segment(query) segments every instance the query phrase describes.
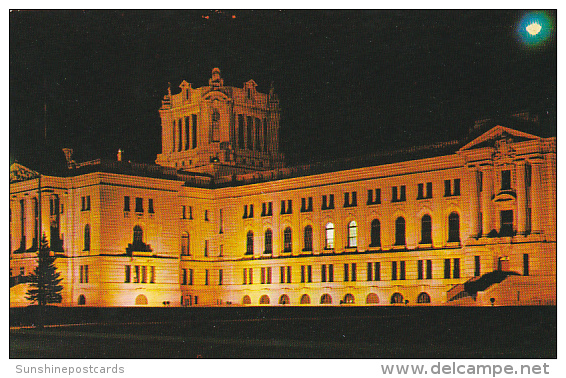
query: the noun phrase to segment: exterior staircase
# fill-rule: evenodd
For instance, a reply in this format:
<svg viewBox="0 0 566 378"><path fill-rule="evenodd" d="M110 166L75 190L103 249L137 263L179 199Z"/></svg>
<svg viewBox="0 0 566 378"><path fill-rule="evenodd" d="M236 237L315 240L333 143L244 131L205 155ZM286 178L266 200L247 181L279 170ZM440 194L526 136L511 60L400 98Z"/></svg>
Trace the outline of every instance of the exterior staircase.
<svg viewBox="0 0 566 378"><path fill-rule="evenodd" d="M461 299L469 297L475 298L478 292L483 292L493 285L502 283L508 276L515 275L519 275L518 273L507 271L496 270L477 277L473 277L464 283L453 286L447 293L447 303L454 302Z"/></svg>

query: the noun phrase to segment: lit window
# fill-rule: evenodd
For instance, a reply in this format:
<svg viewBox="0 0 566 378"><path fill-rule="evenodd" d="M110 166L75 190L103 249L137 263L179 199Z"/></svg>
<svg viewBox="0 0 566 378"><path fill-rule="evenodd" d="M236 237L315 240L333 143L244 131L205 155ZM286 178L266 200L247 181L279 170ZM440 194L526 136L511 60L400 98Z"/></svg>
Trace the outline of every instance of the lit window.
<svg viewBox="0 0 566 378"><path fill-rule="evenodd" d="M304 232L304 251L312 251L313 249L313 244L312 246L313 238L313 231L312 227L309 225L305 227Z"/></svg>
<svg viewBox="0 0 566 378"><path fill-rule="evenodd" d="M333 223L327 223L325 227L325 249L334 249L334 227Z"/></svg>
<svg viewBox="0 0 566 378"><path fill-rule="evenodd" d="M90 240L91 242L90 235L90 225L86 224L84 230L84 251L90 251Z"/></svg>
<svg viewBox="0 0 566 378"><path fill-rule="evenodd" d="M357 224L355 221L351 221L348 225L348 247L357 247Z"/></svg>

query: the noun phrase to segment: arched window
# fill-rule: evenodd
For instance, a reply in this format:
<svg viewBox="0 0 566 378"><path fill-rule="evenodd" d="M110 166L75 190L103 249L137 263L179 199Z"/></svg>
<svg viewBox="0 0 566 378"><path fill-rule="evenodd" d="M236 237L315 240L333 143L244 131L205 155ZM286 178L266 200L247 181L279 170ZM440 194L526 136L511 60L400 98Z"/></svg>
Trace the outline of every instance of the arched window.
<svg viewBox="0 0 566 378"><path fill-rule="evenodd" d="M190 253L189 240L190 240L188 232L183 232L181 240L181 254L186 256L190 255Z"/></svg>
<svg viewBox="0 0 566 378"><path fill-rule="evenodd" d="M417 301L417 303L430 303L431 301L430 295L429 294L425 292L421 292L418 296Z"/></svg>
<svg viewBox="0 0 566 378"><path fill-rule="evenodd" d="M91 241L90 234L90 226L91 225L87 224L84 229L84 251L90 251L90 239Z"/></svg>
<svg viewBox="0 0 566 378"><path fill-rule="evenodd" d="M366 304L378 304L379 302L379 297L374 293L370 293L366 298Z"/></svg>
<svg viewBox="0 0 566 378"><path fill-rule="evenodd" d="M391 304L399 304L403 303L403 295L397 292L393 294L391 298Z"/></svg>
<svg viewBox="0 0 566 378"><path fill-rule="evenodd" d="M147 305L148 303L148 301L145 295L141 294L137 296L135 300L135 305Z"/></svg>
<svg viewBox="0 0 566 378"><path fill-rule="evenodd" d="M448 220L448 242L459 242L460 240L459 227L459 215L455 212L453 212L449 215Z"/></svg>
<svg viewBox="0 0 566 378"><path fill-rule="evenodd" d="M270 300L269 296L265 295L263 295L260 297L259 304L270 304Z"/></svg>
<svg viewBox="0 0 566 378"><path fill-rule="evenodd" d="M303 294L300 299L300 304L310 304L310 296L307 294Z"/></svg>
<svg viewBox="0 0 566 378"><path fill-rule="evenodd" d="M247 232L246 251L246 255L253 255L254 247L254 236L252 231L251 230Z"/></svg>
<svg viewBox="0 0 566 378"><path fill-rule="evenodd" d="M325 227L325 249L334 249L334 227L333 223L327 223Z"/></svg>
<svg viewBox="0 0 566 378"><path fill-rule="evenodd" d="M381 245L380 234L380 224L379 220L375 219L371 222L371 245L369 246L376 247Z"/></svg>
<svg viewBox="0 0 566 378"><path fill-rule="evenodd" d="M291 251L292 253L292 231L290 227L286 227L284 231L284 252L290 253Z"/></svg>
<svg viewBox="0 0 566 378"><path fill-rule="evenodd" d="M351 221L348 225L348 247L357 247L357 225L356 221Z"/></svg>
<svg viewBox="0 0 566 378"><path fill-rule="evenodd" d="M313 249L313 230L311 226L307 225L304 230L304 251L312 251Z"/></svg>
<svg viewBox="0 0 566 378"><path fill-rule="evenodd" d="M143 232L142 228L138 225L136 225L133 230L133 242L134 246L137 246L143 243Z"/></svg>
<svg viewBox="0 0 566 378"><path fill-rule="evenodd" d="M243 305L247 305L251 304L251 300L249 296L247 295L246 294L243 298L242 303Z"/></svg>
<svg viewBox="0 0 566 378"><path fill-rule="evenodd" d="M284 294L280 296L279 300L279 304L284 305L288 304L290 303L290 299L289 299L288 295Z"/></svg>
<svg viewBox="0 0 566 378"><path fill-rule="evenodd" d="M324 294L321 296L320 303L323 304L331 304L332 302L332 297L328 294Z"/></svg>
<svg viewBox="0 0 566 378"><path fill-rule="evenodd" d="M405 221L403 217L398 217L395 222L395 245L404 245L406 244L405 235Z"/></svg>
<svg viewBox="0 0 566 378"><path fill-rule="evenodd" d="M267 254L271 254L272 252L272 231L271 229L267 229L265 232L264 245L264 253Z"/></svg>
<svg viewBox="0 0 566 378"><path fill-rule="evenodd" d="M343 301L344 304L353 304L355 303L355 299L353 295L349 293L345 295Z"/></svg>
<svg viewBox="0 0 566 378"><path fill-rule="evenodd" d="M430 215L426 214L421 218L421 244L432 244L432 221Z"/></svg>
<svg viewBox="0 0 566 378"><path fill-rule="evenodd" d="M78 299L78 305L86 305L86 300L85 296L81 294Z"/></svg>

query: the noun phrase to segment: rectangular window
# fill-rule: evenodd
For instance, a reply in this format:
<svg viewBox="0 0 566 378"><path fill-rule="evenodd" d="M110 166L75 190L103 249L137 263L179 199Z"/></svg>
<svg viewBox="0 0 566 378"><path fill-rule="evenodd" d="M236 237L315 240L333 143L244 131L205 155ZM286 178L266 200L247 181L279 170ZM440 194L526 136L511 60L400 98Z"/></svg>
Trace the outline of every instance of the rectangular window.
<svg viewBox="0 0 566 378"><path fill-rule="evenodd" d="M253 118L249 116L247 118L247 131L246 135L247 139L247 149L252 150L253 150L253 131L252 133L253 125Z"/></svg>
<svg viewBox="0 0 566 378"><path fill-rule="evenodd" d="M344 264L344 282L350 281L349 280L349 264Z"/></svg>
<svg viewBox="0 0 566 378"><path fill-rule="evenodd" d="M398 200L398 188L396 187L392 187L392 200L390 201L395 202L399 201Z"/></svg>
<svg viewBox="0 0 566 378"><path fill-rule="evenodd" d="M394 261L392 263L391 275L391 279L393 280L397 280L397 263L398 262Z"/></svg>
<svg viewBox="0 0 566 378"><path fill-rule="evenodd" d="M81 265L80 266L79 283L83 283L84 275L84 267L85 266Z"/></svg>
<svg viewBox="0 0 566 378"><path fill-rule="evenodd" d="M193 219L192 210L192 206L188 206L188 219L191 220Z"/></svg>
<svg viewBox="0 0 566 378"><path fill-rule="evenodd" d="M405 261L400 261L400 280L404 280L406 279L405 272L406 272L405 267Z"/></svg>
<svg viewBox="0 0 566 378"><path fill-rule="evenodd" d="M312 281L312 267L313 266L309 265L307 267L307 282L311 283Z"/></svg>
<svg viewBox="0 0 566 378"><path fill-rule="evenodd" d="M188 285L193 285L193 280L194 274L193 269L189 269L189 280Z"/></svg>
<svg viewBox="0 0 566 378"><path fill-rule="evenodd" d="M426 260L426 279L432 279L432 260Z"/></svg>
<svg viewBox="0 0 566 378"><path fill-rule="evenodd" d="M445 192L444 195L445 197L449 197L451 194L451 185L450 180L445 180L444 183Z"/></svg>
<svg viewBox="0 0 566 378"><path fill-rule="evenodd" d="M150 266L150 283L155 283L155 266Z"/></svg>
<svg viewBox="0 0 566 378"><path fill-rule="evenodd" d="M418 186L418 190L417 199L423 199L424 197L424 185L423 183L419 183Z"/></svg>
<svg viewBox="0 0 566 378"><path fill-rule="evenodd" d="M246 219L248 216L248 206L246 205L244 205L243 217L241 218Z"/></svg>
<svg viewBox="0 0 566 378"><path fill-rule="evenodd" d="M428 182L426 186L426 198L432 198L432 182Z"/></svg>
<svg viewBox="0 0 566 378"><path fill-rule="evenodd" d="M476 256L474 257L475 263L474 276L477 277L481 275L481 269L480 260L480 256Z"/></svg>
<svg viewBox="0 0 566 378"><path fill-rule="evenodd" d="M329 264L328 267L328 282L334 282L333 273L333 264Z"/></svg>
<svg viewBox="0 0 566 378"><path fill-rule="evenodd" d="M247 268L244 268L243 271L243 281L242 279L243 285L245 285L247 284Z"/></svg>
<svg viewBox="0 0 566 378"><path fill-rule="evenodd" d="M322 197L322 205L321 209L324 210L328 208L327 201L327 197L328 196L324 195Z"/></svg>
<svg viewBox="0 0 566 378"><path fill-rule="evenodd" d="M265 268L266 267L262 267L260 271L260 280L261 284L265 284L266 282L265 277L266 279Z"/></svg>
<svg viewBox="0 0 566 378"><path fill-rule="evenodd" d="M208 240L205 240L204 249L204 257L208 257Z"/></svg>
<svg viewBox="0 0 566 378"><path fill-rule="evenodd" d="M334 194L330 194L329 196L329 200L328 209L334 209L335 205L334 207Z"/></svg>
<svg viewBox="0 0 566 378"><path fill-rule="evenodd" d="M367 281L372 281L373 279L373 264L370 262L368 262L367 265Z"/></svg>
<svg viewBox="0 0 566 378"><path fill-rule="evenodd" d="M244 149L245 145L244 134L244 117L242 114L238 114L238 145L239 149Z"/></svg>
<svg viewBox="0 0 566 378"><path fill-rule="evenodd" d="M523 254L523 274L524 276L528 276L529 274L529 254Z"/></svg>
<svg viewBox="0 0 566 378"><path fill-rule="evenodd" d="M135 267L134 274L134 283L139 283L140 281L140 267L136 265Z"/></svg>
<svg viewBox="0 0 566 378"><path fill-rule="evenodd" d="M504 170L502 171L501 172L501 190L510 190L511 188L511 171L509 170Z"/></svg>
<svg viewBox="0 0 566 378"><path fill-rule="evenodd" d="M285 214L286 213L285 208L285 204L286 206L285 200L281 200L281 207L280 212L281 214Z"/></svg>
<svg viewBox="0 0 566 378"><path fill-rule="evenodd" d="M460 278L460 260L459 258L455 258L454 260L453 273L453 278Z"/></svg>
<svg viewBox="0 0 566 378"><path fill-rule="evenodd" d="M406 201L406 186L404 185L403 184L400 188L400 201Z"/></svg>
<svg viewBox="0 0 566 378"><path fill-rule="evenodd" d="M424 271L423 266L423 260L418 260L417 265L417 279L422 280L424 275L423 276Z"/></svg>
<svg viewBox="0 0 566 378"><path fill-rule="evenodd" d="M184 204L182 207L182 219L186 219L186 207Z"/></svg>
<svg viewBox="0 0 566 378"><path fill-rule="evenodd" d="M321 266L321 282L325 282L327 281L326 272L326 266L327 265L323 264Z"/></svg>
<svg viewBox="0 0 566 378"><path fill-rule="evenodd" d="M379 281L381 280L380 267L380 262L375 262L374 265L374 281Z"/></svg>
<svg viewBox="0 0 566 378"><path fill-rule="evenodd" d="M209 285L209 270L207 269L205 269L205 285Z"/></svg>
<svg viewBox="0 0 566 378"><path fill-rule="evenodd" d="M182 285L186 285L187 283L187 271L186 269L182 269Z"/></svg>
<svg viewBox="0 0 566 378"><path fill-rule="evenodd" d="M271 267L267 267L267 275L266 280L267 284L271 284L272 282L272 269Z"/></svg>
<svg viewBox="0 0 566 378"><path fill-rule="evenodd" d="M367 189L367 204L370 205L368 204L373 204L373 190L369 189L368 191Z"/></svg>
<svg viewBox="0 0 566 378"><path fill-rule="evenodd" d="M192 114L192 147L193 149L197 147L197 116L196 114Z"/></svg>
<svg viewBox="0 0 566 378"><path fill-rule="evenodd" d="M150 198L149 200L148 198L148 213L154 213L153 201L154 200Z"/></svg>
<svg viewBox="0 0 566 378"><path fill-rule="evenodd" d="M500 212L500 222L501 220L500 236L513 236L514 233L513 228L513 210L505 210Z"/></svg>
<svg viewBox="0 0 566 378"><path fill-rule="evenodd" d="M356 263L352 263L351 266L351 281L356 281L357 279L357 268Z"/></svg>
<svg viewBox="0 0 566 378"><path fill-rule="evenodd" d="M249 280L249 284L253 284L253 268L249 268L248 271Z"/></svg>
<svg viewBox="0 0 566 378"><path fill-rule="evenodd" d="M135 201L136 207L135 206L135 211L139 213L144 211L143 208L143 198L141 198L137 197Z"/></svg>
<svg viewBox="0 0 566 378"><path fill-rule="evenodd" d="M286 267L282 266L280 268L280 283L284 283L285 281L285 268Z"/></svg>
<svg viewBox="0 0 566 378"><path fill-rule="evenodd" d="M248 218L253 218L254 214L253 209L253 204L250 204L249 207Z"/></svg>
<svg viewBox="0 0 566 378"><path fill-rule="evenodd" d="M130 283L131 281L131 267L130 265L126 265L125 268L125 283Z"/></svg>
<svg viewBox="0 0 566 378"><path fill-rule="evenodd" d="M303 266L305 265L301 266L301 281L299 282L304 283L305 281L305 266Z"/></svg>
<svg viewBox="0 0 566 378"><path fill-rule="evenodd" d="M453 196L459 196L460 194L460 179L454 179L454 189Z"/></svg>
<svg viewBox="0 0 566 378"><path fill-rule="evenodd" d="M450 278L451 268L450 259L445 259L444 262L444 279L448 279Z"/></svg>
<svg viewBox="0 0 566 378"><path fill-rule="evenodd" d="M292 282L291 273L291 266L287 266L287 273L286 280L287 278L287 283L291 283Z"/></svg>
<svg viewBox="0 0 566 378"><path fill-rule="evenodd" d="M130 210L130 198L129 196L125 196L124 199L124 212L129 212Z"/></svg>

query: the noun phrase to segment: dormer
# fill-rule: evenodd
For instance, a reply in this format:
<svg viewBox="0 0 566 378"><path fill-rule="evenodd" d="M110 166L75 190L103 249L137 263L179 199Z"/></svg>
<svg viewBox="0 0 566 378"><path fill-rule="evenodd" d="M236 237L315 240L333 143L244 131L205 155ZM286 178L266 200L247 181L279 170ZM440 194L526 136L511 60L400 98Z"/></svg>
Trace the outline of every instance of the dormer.
<svg viewBox="0 0 566 378"><path fill-rule="evenodd" d="M255 97L257 84L252 80L247 81L249 82L244 83L244 89L246 93L246 99L252 101L253 101Z"/></svg>
<svg viewBox="0 0 566 378"><path fill-rule="evenodd" d="M191 83L187 83L184 79L179 86L181 88L182 96L183 101L190 102L191 100L191 95L192 87Z"/></svg>

